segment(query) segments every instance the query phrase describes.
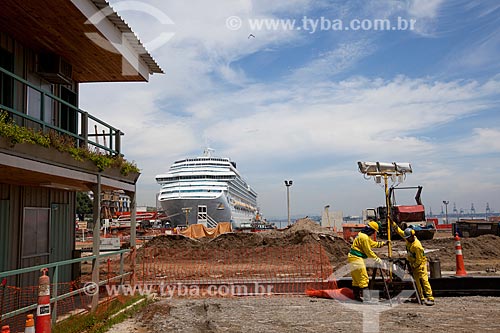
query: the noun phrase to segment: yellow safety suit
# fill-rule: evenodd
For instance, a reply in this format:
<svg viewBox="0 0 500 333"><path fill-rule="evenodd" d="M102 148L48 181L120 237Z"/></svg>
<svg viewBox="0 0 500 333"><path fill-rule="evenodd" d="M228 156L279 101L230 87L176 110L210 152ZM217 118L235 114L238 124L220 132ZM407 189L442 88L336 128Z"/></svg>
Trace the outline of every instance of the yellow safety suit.
<svg viewBox="0 0 500 333"><path fill-rule="evenodd" d="M425 256L424 249L419 240L414 236L414 241L412 242L404 238L404 231L400 228L394 222L392 225L395 230L406 242L407 259L412 270L412 274L415 280L419 295L421 299L434 300L432 293L432 289L428 280L427 263L427 257Z"/></svg>
<svg viewBox="0 0 500 333"><path fill-rule="evenodd" d="M372 248L379 248L385 245L385 242L378 242L373 240L366 234L362 232L359 232L352 245L348 257L348 261L351 267L352 287L367 288L369 283L369 280L364 260L366 258L373 258L376 262L380 264L381 260L372 250Z"/></svg>

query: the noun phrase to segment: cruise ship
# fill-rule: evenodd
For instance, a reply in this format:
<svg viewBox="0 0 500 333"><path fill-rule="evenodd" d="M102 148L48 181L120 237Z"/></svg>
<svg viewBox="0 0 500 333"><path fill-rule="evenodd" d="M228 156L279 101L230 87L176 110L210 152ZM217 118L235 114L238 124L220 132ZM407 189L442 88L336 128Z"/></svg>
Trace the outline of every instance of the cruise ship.
<svg viewBox="0 0 500 333"><path fill-rule="evenodd" d="M215 227L218 222L231 222L234 229L253 222L258 212L257 203L257 194L244 180L236 168L236 163L227 158L213 157L213 149L207 148L201 157L183 159L174 162L167 173L156 176L156 182L162 186L157 199L169 217L172 226L181 226L200 223L208 227Z"/></svg>

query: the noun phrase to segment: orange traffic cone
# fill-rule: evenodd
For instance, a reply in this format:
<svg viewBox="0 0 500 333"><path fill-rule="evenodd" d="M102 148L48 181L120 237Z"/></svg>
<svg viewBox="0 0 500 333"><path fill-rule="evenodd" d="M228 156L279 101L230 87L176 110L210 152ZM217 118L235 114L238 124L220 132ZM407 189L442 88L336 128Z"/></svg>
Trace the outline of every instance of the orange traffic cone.
<svg viewBox="0 0 500 333"><path fill-rule="evenodd" d="M24 333L35 333L35 329L33 315L28 313L26 321L25 329Z"/></svg>
<svg viewBox="0 0 500 333"><path fill-rule="evenodd" d="M460 236L459 238L458 233L456 233L455 238L456 259L456 276L466 276L467 274L466 270L465 270L463 258L462 249L460 241Z"/></svg>
<svg viewBox="0 0 500 333"><path fill-rule="evenodd" d="M6 326L2 326L1 329L1 333L10 333L10 328L7 324Z"/></svg>
<svg viewBox="0 0 500 333"><path fill-rule="evenodd" d="M36 317L36 333L51 333L51 318L50 295L50 282L49 277L45 274L49 269L42 269L43 274L39 279L39 286L38 303Z"/></svg>

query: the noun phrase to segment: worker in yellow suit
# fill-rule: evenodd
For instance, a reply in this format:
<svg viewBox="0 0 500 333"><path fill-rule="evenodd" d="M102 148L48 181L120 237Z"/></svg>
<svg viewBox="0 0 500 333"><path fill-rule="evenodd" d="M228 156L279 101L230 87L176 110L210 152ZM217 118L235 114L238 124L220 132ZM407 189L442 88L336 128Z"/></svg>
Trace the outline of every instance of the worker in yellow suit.
<svg viewBox="0 0 500 333"><path fill-rule="evenodd" d="M407 228L403 231L395 222L391 222L395 231L406 241L407 259L411 268L412 272L411 272L415 280L419 296L424 304L430 306L434 305L434 298L432 294L432 290L428 280L427 265L427 259L424 252L424 249L420 242L415 235L415 231L411 228Z"/></svg>
<svg viewBox="0 0 500 333"><path fill-rule="evenodd" d="M377 264L382 265L382 260L373 252L372 248L379 248L387 244L387 242L379 242L375 241L370 237L379 230L379 224L371 220L358 234L354 240L348 255L348 261L351 267L352 284L354 296L356 300L361 301L369 297L366 293L369 284L369 280L364 259L369 258L374 259Z"/></svg>

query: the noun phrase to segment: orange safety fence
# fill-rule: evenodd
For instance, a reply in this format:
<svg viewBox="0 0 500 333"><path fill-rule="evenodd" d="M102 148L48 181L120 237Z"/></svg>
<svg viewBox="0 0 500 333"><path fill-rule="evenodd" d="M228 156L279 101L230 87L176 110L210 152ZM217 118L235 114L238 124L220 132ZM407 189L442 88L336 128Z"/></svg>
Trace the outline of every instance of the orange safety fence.
<svg viewBox="0 0 500 333"><path fill-rule="evenodd" d="M99 298L101 302L125 295L156 292L165 297L214 297L268 295L306 295L306 290L336 288L331 278L333 269L326 252L320 244L310 243L281 246L268 246L250 247L226 246L222 248L208 249L204 248L146 247L137 250L134 286L129 276L123 281L116 279L120 272L120 259L115 257L100 262L99 279L106 282L99 289ZM20 288L10 285L0 289L1 314L5 314L29 305L36 304L38 296L38 285ZM57 303L58 319L62 315L75 313L90 309L92 297L84 290ZM92 280L92 260L80 264L79 270L80 276L76 281L57 283L57 294L61 295L81 288ZM13 317L2 319L2 325L10 325L12 331L16 332L24 329L26 315L36 311L32 310ZM133 266L129 254L124 261L124 272L130 272ZM51 284L51 298L54 298L54 284Z"/></svg>
<svg viewBox="0 0 500 333"><path fill-rule="evenodd" d="M21 288L11 286L7 286L4 288L0 288L0 299L4 299L1 314L5 314L9 312L29 306L37 303L38 297L38 286L29 286ZM90 303L91 297L83 293L82 293L57 301L57 310L59 314L66 314L74 311L78 309L85 309ZM8 318L2 320L1 325L9 325L12 332L24 331L24 327L27 314L36 314L36 309ZM80 284L74 281L71 282L57 283L58 295L71 292L80 288ZM52 283L51 290L56 286Z"/></svg>
<svg viewBox="0 0 500 333"><path fill-rule="evenodd" d="M136 266L138 281L144 285L156 286L156 291L162 288L169 294L162 296L185 296L179 292L179 288L188 289L193 289L193 297L198 290L201 296L211 296L206 293L207 289L217 290L226 288L238 288L239 293L232 293L237 296L260 294L265 290L264 294L299 294L304 295L307 289L329 287L327 280L331 275L333 270L325 250L318 244L303 244L299 245L213 249L192 248L182 250L174 248L161 248L155 247L139 249Z"/></svg>
<svg viewBox="0 0 500 333"><path fill-rule="evenodd" d="M17 278L8 278L9 283L4 286L0 286L0 315L2 316L1 325L9 325L11 332L24 332L24 328L27 314L34 314L36 320L36 308L5 319L5 315L17 310L37 304L38 300L38 285L26 286L19 287L14 285L15 281L22 281L22 275L18 275ZM92 274L92 261L90 260L81 264L79 268L80 276L77 280L57 283L53 284L53 273L49 274L51 281L50 287L51 295L51 299L55 298L55 291L57 286L57 297L66 294L82 288L91 282ZM92 294L83 290L76 294L57 301L57 313L58 317L85 312L89 310L91 306ZM119 258L108 258L100 263L99 275L101 281L106 281L106 285L120 284L120 280L112 279L119 275L120 262ZM107 292L106 286L99 287L99 302L103 302L102 310L109 303L105 302L115 296ZM51 303L52 313L56 302Z"/></svg>

